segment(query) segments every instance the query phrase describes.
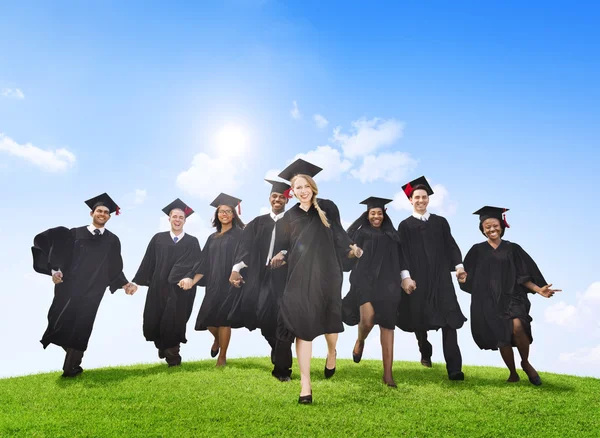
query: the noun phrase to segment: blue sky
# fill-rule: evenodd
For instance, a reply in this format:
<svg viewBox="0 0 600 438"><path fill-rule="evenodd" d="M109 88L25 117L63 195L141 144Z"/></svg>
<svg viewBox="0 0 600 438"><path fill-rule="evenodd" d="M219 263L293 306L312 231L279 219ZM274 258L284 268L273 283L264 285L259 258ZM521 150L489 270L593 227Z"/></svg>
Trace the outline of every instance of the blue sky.
<svg viewBox="0 0 600 438"><path fill-rule="evenodd" d="M242 198L243 218L248 221L267 207L268 186L261 180L301 155L326 168L319 181L321 196L336 201L347 224L361 213L360 201L371 195L398 199L388 211L396 224L410 214L399 186L423 173L437 187L430 210L446 215L463 253L482 239L472 212L485 204L509 207L507 239L521 244L537 262L547 279L565 291L551 300L533 297L534 339L532 361L540 370L600 376L600 326L594 316L600 309L600 260L596 248L600 243L597 169L600 156L599 99L598 6L590 2L506 2L493 6L472 2L429 2L425 5L386 3L242 1L180 4L176 7L145 2L105 2L90 7L79 2L9 2L2 4L0 51L0 192L2 196L0 264L5 281L1 290L0 331L20 333L16 339L24 364L0 358L0 377L60 368L63 354L56 347L43 351L39 343L52 293L50 280L31 271L30 247L34 235L48 227L87 225L89 216L83 201L106 190L121 205L124 214L112 218L107 227L121 237L126 275L133 278L150 237L167 226L160 209L179 196L197 210L186 226L203 244L209 232L210 202L221 190ZM85 360L88 367L155 361L153 347L142 338L141 321L145 289L132 296L105 296ZM267 345L258 334L239 330L232 335L231 356L267 355ZM499 354L477 350L467 324L459 333L465 363L502 365ZM206 358L210 345L209 335L191 330L184 358ZM411 335L396 331L396 359L418 360L418 351ZM356 334L355 328L347 328L337 348L341 357L349 357ZM364 356L380 358L377 332L372 334ZM443 361L438 334L431 335L437 343L433 361ZM457 291L464 314L468 314L469 298ZM322 339L315 344L315 356L325 356ZM199 290L194 317L204 294Z"/></svg>

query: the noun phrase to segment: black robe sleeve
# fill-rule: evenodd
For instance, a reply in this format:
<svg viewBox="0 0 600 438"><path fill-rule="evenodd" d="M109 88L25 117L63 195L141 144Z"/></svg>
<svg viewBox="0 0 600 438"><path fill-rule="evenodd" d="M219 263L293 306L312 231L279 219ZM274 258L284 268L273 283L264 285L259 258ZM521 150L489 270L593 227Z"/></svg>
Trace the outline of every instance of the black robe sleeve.
<svg viewBox="0 0 600 438"><path fill-rule="evenodd" d="M121 253L121 248L120 241L117 236L113 235L115 240L111 248L110 254L109 265L109 289L113 294L116 290L125 286L128 282L128 281L123 272L123 263Z"/></svg>
<svg viewBox="0 0 600 438"><path fill-rule="evenodd" d="M457 265L462 264L462 256L461 252L452 235L449 224L445 218L441 218L443 226L445 245L447 257L451 265L451 271L455 270Z"/></svg>
<svg viewBox="0 0 600 438"><path fill-rule="evenodd" d="M141 286L150 286L154 272L156 264L156 239L158 235L154 235L148 246L145 254L138 270L135 276L132 281L137 284Z"/></svg>
<svg viewBox="0 0 600 438"><path fill-rule="evenodd" d="M186 252L177 260L175 262L169 274L168 282L172 284L176 284L184 278L189 278L188 275L193 268L196 262L201 259L202 253L199 243L196 238L194 238L195 242L193 244L188 246Z"/></svg>
<svg viewBox="0 0 600 438"><path fill-rule="evenodd" d="M473 245L468 252L465 258L463 263L465 271L467 274L467 278L465 283L458 283L461 290L470 294L472 293L473 282L476 274L478 254L477 245Z"/></svg>
<svg viewBox="0 0 600 438"><path fill-rule="evenodd" d="M400 239L400 252L401 256L400 259L401 265L401 270L406 270L411 272L410 259L411 261L410 252L410 247L409 243L410 241L407 224L404 221L399 224L398 232Z"/></svg>
<svg viewBox="0 0 600 438"><path fill-rule="evenodd" d="M346 256L342 258L344 272L350 272L356 267L358 260L357 258L350 258ZM364 243L365 239L363 230L360 228L351 236L352 240L356 243L357 246L364 249Z"/></svg>
<svg viewBox="0 0 600 438"><path fill-rule="evenodd" d="M70 230L64 227L56 227L45 231L35 236L32 248L33 263L33 267L36 272L48 275L51 275L52 268L56 271L60 270L64 272L70 263L72 254L73 236Z"/></svg>
<svg viewBox="0 0 600 438"><path fill-rule="evenodd" d="M234 265L243 262L248 266L250 266L250 256L254 240L257 233L258 219L257 217L247 224L242 233L242 237L236 249L234 256Z"/></svg>
<svg viewBox="0 0 600 438"><path fill-rule="evenodd" d="M326 200L321 200L323 207L327 215L333 235L335 245L338 253L343 259L348 257L348 253L350 252L350 246L354 244L354 243L342 226L338 208L333 201Z"/></svg>
<svg viewBox="0 0 600 438"><path fill-rule="evenodd" d="M517 279L517 284L522 285L530 281L537 285L538 287L542 287L548 284L544 278L535 262L519 245L512 243L514 248L515 264ZM527 289L529 293L535 294L535 292Z"/></svg>

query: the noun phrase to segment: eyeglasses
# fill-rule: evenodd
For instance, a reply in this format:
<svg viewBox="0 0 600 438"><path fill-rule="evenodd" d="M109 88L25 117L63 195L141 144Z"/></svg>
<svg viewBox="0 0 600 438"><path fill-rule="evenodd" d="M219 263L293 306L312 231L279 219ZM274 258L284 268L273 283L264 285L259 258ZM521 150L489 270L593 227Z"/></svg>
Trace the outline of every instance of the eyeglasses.
<svg viewBox="0 0 600 438"><path fill-rule="evenodd" d="M225 215L233 215L233 211L231 210L220 210L219 209L218 214Z"/></svg>

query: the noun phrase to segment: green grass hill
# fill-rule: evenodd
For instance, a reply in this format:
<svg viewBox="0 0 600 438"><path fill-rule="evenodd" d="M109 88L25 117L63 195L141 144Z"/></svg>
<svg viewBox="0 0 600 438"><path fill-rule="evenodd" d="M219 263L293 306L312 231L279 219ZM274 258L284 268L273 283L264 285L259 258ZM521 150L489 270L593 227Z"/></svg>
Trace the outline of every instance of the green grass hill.
<svg viewBox="0 0 600 438"><path fill-rule="evenodd" d="M283 436L367 437L390 436L422 437L469 436L488 437L521 436L533 437L600 436L600 379L541 373L544 385L535 388L521 371L521 383L507 384L508 371L500 368L465 366L466 381L453 383L447 379L444 364L435 363L432 369L423 368L419 363L396 362L394 374L399 388L391 389L381 383L381 361L367 360L355 365L351 360L338 360L336 376L329 380L323 378L324 359L314 359L312 370L314 404L298 406L299 376L295 362L292 382L281 383L270 376L271 363L265 358L229 359L227 367L217 370L214 360L185 363L178 369L156 364L87 370L75 379L62 379L59 373L48 373L0 380L0 436L72 437L103 436L178 437L197 436L220 437Z"/></svg>

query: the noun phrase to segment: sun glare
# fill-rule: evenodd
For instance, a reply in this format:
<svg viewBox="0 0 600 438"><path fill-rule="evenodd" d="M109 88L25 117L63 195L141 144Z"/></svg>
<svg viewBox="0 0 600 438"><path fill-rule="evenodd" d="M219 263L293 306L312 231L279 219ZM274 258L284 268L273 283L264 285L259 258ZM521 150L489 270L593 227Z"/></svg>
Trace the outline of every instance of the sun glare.
<svg viewBox="0 0 600 438"><path fill-rule="evenodd" d="M231 157L239 157L245 154L248 147L248 136L247 132L243 127L236 125L229 124L220 128L215 134L213 138L213 143L219 155Z"/></svg>

